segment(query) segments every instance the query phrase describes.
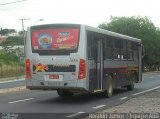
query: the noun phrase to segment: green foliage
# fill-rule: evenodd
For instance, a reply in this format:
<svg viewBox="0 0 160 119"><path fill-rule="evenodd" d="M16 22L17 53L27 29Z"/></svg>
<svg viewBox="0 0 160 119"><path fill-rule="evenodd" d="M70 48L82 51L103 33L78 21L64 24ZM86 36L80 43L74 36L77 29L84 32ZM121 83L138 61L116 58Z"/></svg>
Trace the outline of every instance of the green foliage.
<svg viewBox="0 0 160 119"><path fill-rule="evenodd" d="M11 48L15 45L23 45L24 43L23 38L18 36L9 36L11 37L7 37L7 39L0 44L4 49L6 51L10 51L11 52L10 48Z"/></svg>
<svg viewBox="0 0 160 119"><path fill-rule="evenodd" d="M7 52L3 50L1 50L0 53L0 64L3 65L1 64L12 65L19 64L19 59L16 54L9 52Z"/></svg>
<svg viewBox="0 0 160 119"><path fill-rule="evenodd" d="M7 39L1 43L1 46L10 46L19 45L23 45L24 43L22 42L24 42L22 37L16 36L10 36L8 37L7 38Z"/></svg>
<svg viewBox="0 0 160 119"><path fill-rule="evenodd" d="M142 42L145 48L145 52L146 54L144 58L144 60L145 64L150 65L160 64L160 51L159 53L160 47L160 29L159 29L156 27L154 25L147 17L142 18L140 17L136 17L132 16L134 17L113 17L111 18L111 22L107 23L103 23L98 26L100 28L108 30L119 33L130 36L135 37L143 40L142 41Z"/></svg>
<svg viewBox="0 0 160 119"><path fill-rule="evenodd" d="M0 34L3 35L7 35L7 34L16 32L15 29L2 29L1 27Z"/></svg>
<svg viewBox="0 0 160 119"><path fill-rule="evenodd" d="M146 39L146 35L149 36L147 33L150 32L150 33L154 33L154 32L156 28L152 22L147 18L145 17L146 18L134 17L112 17L111 20L111 22L106 24L106 23L101 24L100 23L99 28L105 29L119 33L126 35L133 36L131 37L136 37L142 39L145 37Z"/></svg>

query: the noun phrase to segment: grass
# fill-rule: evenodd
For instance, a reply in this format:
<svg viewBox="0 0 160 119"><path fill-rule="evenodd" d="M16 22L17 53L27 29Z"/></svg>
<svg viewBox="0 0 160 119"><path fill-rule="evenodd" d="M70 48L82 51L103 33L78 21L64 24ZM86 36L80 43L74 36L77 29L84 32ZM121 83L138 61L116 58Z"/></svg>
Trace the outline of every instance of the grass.
<svg viewBox="0 0 160 119"><path fill-rule="evenodd" d="M0 82L13 80L18 79L24 78L25 76L23 74L22 76L12 77L0 78Z"/></svg>
<svg viewBox="0 0 160 119"><path fill-rule="evenodd" d="M10 80L19 79L24 77L24 66L20 66L16 65L17 66L6 65L2 65L4 66L0 66L0 83L2 81L6 81Z"/></svg>

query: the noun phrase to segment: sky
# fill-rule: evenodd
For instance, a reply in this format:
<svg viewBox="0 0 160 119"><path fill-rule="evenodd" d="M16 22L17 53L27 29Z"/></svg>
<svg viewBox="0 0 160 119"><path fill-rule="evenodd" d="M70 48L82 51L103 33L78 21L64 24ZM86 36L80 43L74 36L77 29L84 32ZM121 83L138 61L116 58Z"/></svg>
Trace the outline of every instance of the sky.
<svg viewBox="0 0 160 119"><path fill-rule="evenodd" d="M42 24L63 23L73 23L84 24L95 27L104 22L110 22L110 17L112 16L116 16L120 17L124 16L129 17L134 16L147 17L156 25L154 26L160 27L160 18L159 14L160 8L160 0L24 0L23 2L19 2L12 4L3 5L1 4L19 1L22 1L20 0L0 0L0 27L5 28L10 28L15 29L18 31L22 30L22 24L20 19L24 18L30 20L24 20L24 29L26 30L29 26ZM41 22L40 19L44 19Z"/></svg>

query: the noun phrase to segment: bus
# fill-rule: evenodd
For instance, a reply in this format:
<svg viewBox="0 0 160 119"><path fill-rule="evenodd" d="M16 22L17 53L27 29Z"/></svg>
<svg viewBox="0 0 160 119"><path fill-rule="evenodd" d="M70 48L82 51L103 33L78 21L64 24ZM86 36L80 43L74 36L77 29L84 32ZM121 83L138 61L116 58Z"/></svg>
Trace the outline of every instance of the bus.
<svg viewBox="0 0 160 119"><path fill-rule="evenodd" d="M59 96L72 96L76 93L86 92L93 93L99 92L106 97L111 97L113 93L113 89L119 87L125 88L128 90L133 90L135 83L142 82L142 44L141 39L139 39L117 33L109 31L80 24L46 24L42 25L32 26L27 29L27 37L25 41L25 53L26 75L26 88L33 90L56 90Z"/></svg>

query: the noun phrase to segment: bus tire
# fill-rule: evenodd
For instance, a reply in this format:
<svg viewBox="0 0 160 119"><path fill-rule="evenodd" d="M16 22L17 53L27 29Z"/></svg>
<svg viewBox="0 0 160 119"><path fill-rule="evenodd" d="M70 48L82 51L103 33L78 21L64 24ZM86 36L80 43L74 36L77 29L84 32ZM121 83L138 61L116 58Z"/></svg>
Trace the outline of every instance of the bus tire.
<svg viewBox="0 0 160 119"><path fill-rule="evenodd" d="M133 91L134 89L134 87L135 77L136 79L135 75L132 75L131 80L131 84L130 84L126 86L128 91Z"/></svg>
<svg viewBox="0 0 160 119"><path fill-rule="evenodd" d="M113 86L112 77L110 75L108 81L107 85L107 89L103 92L105 97L109 98L112 97L113 91Z"/></svg>
<svg viewBox="0 0 160 119"><path fill-rule="evenodd" d="M134 84L131 84L127 86L127 90L129 91L133 91L134 89Z"/></svg>
<svg viewBox="0 0 160 119"><path fill-rule="evenodd" d="M57 94L61 97L69 97L73 96L73 93L67 90L62 90L58 89L57 92Z"/></svg>

